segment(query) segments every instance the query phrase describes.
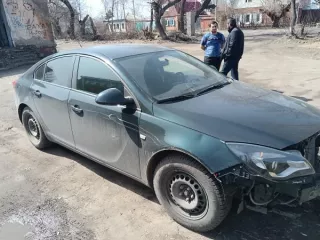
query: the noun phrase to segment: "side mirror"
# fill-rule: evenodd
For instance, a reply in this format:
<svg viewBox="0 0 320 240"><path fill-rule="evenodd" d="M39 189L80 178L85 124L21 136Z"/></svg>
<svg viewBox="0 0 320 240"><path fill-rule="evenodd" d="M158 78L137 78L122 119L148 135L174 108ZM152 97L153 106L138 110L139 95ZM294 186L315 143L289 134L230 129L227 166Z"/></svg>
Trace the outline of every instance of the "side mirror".
<svg viewBox="0 0 320 240"><path fill-rule="evenodd" d="M118 105L125 105L125 106L134 104L134 100L131 98L125 98L122 92L116 88L110 88L98 94L95 100L97 104L105 105L109 105L113 106Z"/></svg>

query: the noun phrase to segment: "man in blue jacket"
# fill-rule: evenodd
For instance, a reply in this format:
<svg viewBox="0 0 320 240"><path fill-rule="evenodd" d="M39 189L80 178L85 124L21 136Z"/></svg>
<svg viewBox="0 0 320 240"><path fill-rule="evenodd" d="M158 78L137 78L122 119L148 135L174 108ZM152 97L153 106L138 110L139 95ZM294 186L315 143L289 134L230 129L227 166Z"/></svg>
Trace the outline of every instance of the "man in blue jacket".
<svg viewBox="0 0 320 240"><path fill-rule="evenodd" d="M219 71L221 63L221 49L222 49L225 42L225 38L223 34L219 32L218 31L218 24L216 21L212 21L211 26L210 24L211 30L211 32L205 34L202 39L201 42L201 49L205 51L204 63L208 65L213 66Z"/></svg>
<svg viewBox="0 0 320 240"><path fill-rule="evenodd" d="M226 43L222 52L222 59L224 60L224 64L221 72L225 75L227 75L231 70L231 75L233 79L238 80L239 80L238 67L239 62L242 57L244 49L244 35L242 31L237 27L236 20L232 18L231 18L229 19L228 20L228 30L229 34L227 38Z"/></svg>

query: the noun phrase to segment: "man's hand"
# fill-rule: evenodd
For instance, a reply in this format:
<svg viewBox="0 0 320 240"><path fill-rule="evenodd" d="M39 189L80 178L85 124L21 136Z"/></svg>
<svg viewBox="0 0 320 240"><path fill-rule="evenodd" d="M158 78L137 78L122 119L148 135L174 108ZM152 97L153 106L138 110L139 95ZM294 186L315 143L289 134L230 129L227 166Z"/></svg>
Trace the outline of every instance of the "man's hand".
<svg viewBox="0 0 320 240"><path fill-rule="evenodd" d="M203 45L201 45L201 49L204 50L207 48Z"/></svg>

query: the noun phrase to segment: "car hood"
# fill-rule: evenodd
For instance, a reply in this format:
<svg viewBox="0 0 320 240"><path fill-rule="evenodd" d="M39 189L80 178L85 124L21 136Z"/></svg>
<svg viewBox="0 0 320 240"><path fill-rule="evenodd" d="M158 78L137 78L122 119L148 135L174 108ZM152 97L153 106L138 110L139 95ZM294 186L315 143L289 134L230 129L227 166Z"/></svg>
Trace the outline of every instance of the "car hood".
<svg viewBox="0 0 320 240"><path fill-rule="evenodd" d="M257 144L271 147L281 149L297 143L311 136L320 130L320 111L316 108L300 100L294 98L288 97L276 92L259 88L245 83L235 81L230 84L197 97L182 101L171 103L154 104L154 114L155 116L201 132L225 141L249 143Z"/></svg>

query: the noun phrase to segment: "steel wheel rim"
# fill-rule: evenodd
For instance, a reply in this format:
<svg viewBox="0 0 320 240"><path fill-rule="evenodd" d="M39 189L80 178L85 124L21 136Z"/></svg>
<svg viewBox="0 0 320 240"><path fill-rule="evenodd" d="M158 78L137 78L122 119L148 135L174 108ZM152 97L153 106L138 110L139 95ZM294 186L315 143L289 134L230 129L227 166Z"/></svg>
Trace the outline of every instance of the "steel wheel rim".
<svg viewBox="0 0 320 240"><path fill-rule="evenodd" d="M202 218L206 215L208 208L208 201L206 193L201 185L191 175L184 172L173 172L169 178L167 186L168 199L171 205L176 212L185 217L192 220L197 220Z"/></svg>
<svg viewBox="0 0 320 240"><path fill-rule="evenodd" d="M39 140L40 136L40 132L39 127L36 120L35 120L33 116L29 115L27 119L27 128L29 135L33 137L38 140Z"/></svg>

